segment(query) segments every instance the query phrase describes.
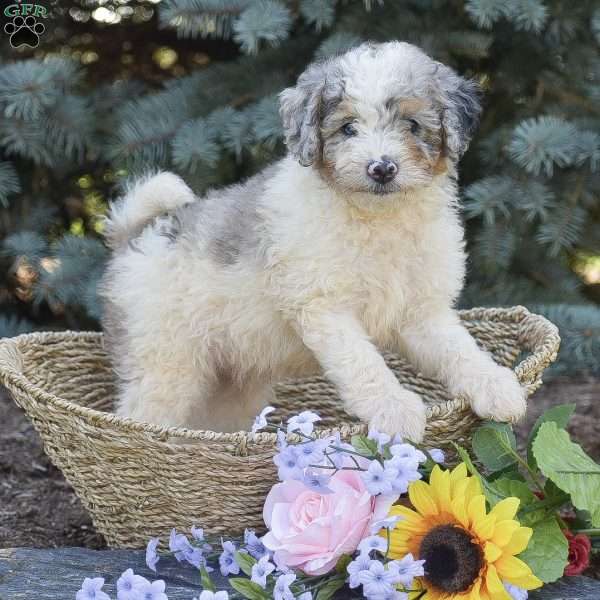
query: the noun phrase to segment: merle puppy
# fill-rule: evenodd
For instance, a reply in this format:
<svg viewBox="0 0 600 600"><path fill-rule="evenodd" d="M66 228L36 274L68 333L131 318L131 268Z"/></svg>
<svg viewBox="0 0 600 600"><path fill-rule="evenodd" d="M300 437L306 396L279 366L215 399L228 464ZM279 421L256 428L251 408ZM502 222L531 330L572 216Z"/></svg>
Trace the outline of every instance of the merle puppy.
<svg viewBox="0 0 600 600"><path fill-rule="evenodd" d="M288 156L247 181L197 198L179 177L165 172L139 181L110 209L105 236L114 252L101 289L106 309L104 324L120 383L119 414L163 425L230 431L248 428L254 415L273 398L272 382L323 371L336 386L347 410L380 430L420 441L425 429L425 409L420 397L402 386L385 364L379 349L398 350L423 372L444 382L451 394L467 396L475 412L485 418L512 421L524 415L526 394L512 371L496 364L465 330L453 307L463 284L465 265L463 230L457 211L457 165L475 129L480 111L476 86L408 43L364 44L340 56L310 65L293 86L280 93L281 106Z"/></svg>

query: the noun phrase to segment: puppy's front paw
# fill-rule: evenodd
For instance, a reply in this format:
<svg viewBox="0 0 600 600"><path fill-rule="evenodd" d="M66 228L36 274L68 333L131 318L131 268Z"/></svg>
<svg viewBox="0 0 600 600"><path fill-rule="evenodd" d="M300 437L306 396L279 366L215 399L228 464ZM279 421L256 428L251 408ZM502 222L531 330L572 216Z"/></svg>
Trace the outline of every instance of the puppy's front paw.
<svg viewBox="0 0 600 600"><path fill-rule="evenodd" d="M395 395L384 403L373 416L369 423L370 427L390 435L398 434L402 437L417 443L421 442L424 436L426 421L426 410L421 398L416 394L407 390L402 390L401 393Z"/></svg>
<svg viewBox="0 0 600 600"><path fill-rule="evenodd" d="M521 419L525 414L527 406L527 396L526 391L520 384L514 372L506 367L499 367L488 373L482 373L480 377L472 377L469 385L465 386L464 393L469 399L474 412L480 417L497 421L515 423Z"/></svg>

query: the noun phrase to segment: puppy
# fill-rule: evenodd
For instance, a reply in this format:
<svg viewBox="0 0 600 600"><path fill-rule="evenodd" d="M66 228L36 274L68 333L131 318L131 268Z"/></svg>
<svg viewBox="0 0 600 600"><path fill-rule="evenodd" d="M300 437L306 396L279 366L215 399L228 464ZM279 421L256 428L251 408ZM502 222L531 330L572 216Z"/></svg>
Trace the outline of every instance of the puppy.
<svg viewBox="0 0 600 600"><path fill-rule="evenodd" d="M400 385L379 352L384 348L399 351L424 373L442 381L453 395L466 395L478 416L510 422L524 415L526 395L511 370L497 365L475 342L462 325L453 307L463 285L465 262L463 231L457 211L457 164L475 130L480 110L477 87L408 43L363 44L341 56L310 65L294 86L281 92L281 113L289 155L244 183L215 191L198 200L179 177L165 172L140 181L110 210L105 229L107 242L114 251L100 291L105 305L104 328L120 382L119 415L163 425L227 431L247 429L256 413L273 399L273 381L323 372L336 385L346 410L379 430L421 441L425 426L425 408L419 396Z"/></svg>

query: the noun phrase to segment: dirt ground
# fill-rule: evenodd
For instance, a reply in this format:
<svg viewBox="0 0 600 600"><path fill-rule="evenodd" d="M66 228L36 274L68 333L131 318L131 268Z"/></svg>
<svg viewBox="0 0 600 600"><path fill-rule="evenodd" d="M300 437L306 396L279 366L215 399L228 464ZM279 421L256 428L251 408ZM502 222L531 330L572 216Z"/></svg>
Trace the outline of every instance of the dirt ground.
<svg viewBox="0 0 600 600"><path fill-rule="evenodd" d="M19 408L0 389L0 548L13 547L47 547L80 546L91 548L103 548L103 539L96 533L89 517L70 487L57 469L53 467L44 453L37 434ZM562 378L549 381L530 400L530 407L527 421L518 428L521 440L541 412L552 405L570 402L577 402L577 410L572 422L571 431L593 457L600 460L600 379L588 378L569 379Z"/></svg>

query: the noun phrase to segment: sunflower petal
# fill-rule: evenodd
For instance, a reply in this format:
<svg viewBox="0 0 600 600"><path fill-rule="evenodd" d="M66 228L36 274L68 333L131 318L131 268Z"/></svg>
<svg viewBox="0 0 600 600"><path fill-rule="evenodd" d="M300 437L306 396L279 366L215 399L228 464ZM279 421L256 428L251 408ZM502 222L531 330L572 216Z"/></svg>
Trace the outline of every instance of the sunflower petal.
<svg viewBox="0 0 600 600"><path fill-rule="evenodd" d="M466 501L464 496L460 496L453 499L451 503L452 512L457 521L465 528L469 528L469 518L466 505Z"/></svg>
<svg viewBox="0 0 600 600"><path fill-rule="evenodd" d="M527 590L531 590L536 589L542 586L543 582L538 578L532 574L527 576L521 577L505 577L504 579L508 582L523 589Z"/></svg>
<svg viewBox="0 0 600 600"><path fill-rule="evenodd" d="M414 481L409 488L409 497L410 501L415 508L421 515L426 516L435 515L439 514L438 507L430 490L430 486L426 483L422 481Z"/></svg>
<svg viewBox="0 0 600 600"><path fill-rule="evenodd" d="M496 523L494 535L492 536L491 541L499 547L504 548L510 541L514 533L519 527L519 523L512 520L504 520Z"/></svg>
<svg viewBox="0 0 600 600"><path fill-rule="evenodd" d="M446 470L442 470L437 464L433 469L430 476L430 489L441 513L451 513L451 494L450 473Z"/></svg>
<svg viewBox="0 0 600 600"><path fill-rule="evenodd" d="M497 521L510 520L514 519L515 515L516 515L521 501L515 497L510 497L504 499L498 503L491 509L490 514L495 514Z"/></svg>
<svg viewBox="0 0 600 600"><path fill-rule="evenodd" d="M507 597L510 600L510 596L507 593L494 565L488 565L487 572L485 578L485 585L490 595L493 600L503 600Z"/></svg>
<svg viewBox="0 0 600 600"><path fill-rule="evenodd" d="M453 484L452 491L452 497L454 498L462 496L465 496L467 492L467 488L469 487L470 478L464 478L464 479L457 481Z"/></svg>
<svg viewBox="0 0 600 600"><path fill-rule="evenodd" d="M469 496L481 495L483 492L479 478L475 476L472 476L467 479L468 483L467 485L466 492Z"/></svg>
<svg viewBox="0 0 600 600"><path fill-rule="evenodd" d="M486 516L486 510L485 497L482 495L477 495L472 497L468 503L468 513L470 521L473 524L483 520Z"/></svg>
<svg viewBox="0 0 600 600"><path fill-rule="evenodd" d="M484 556L487 563L493 563L497 560L502 556L502 550L496 545L490 541L486 541L484 548Z"/></svg>
<svg viewBox="0 0 600 600"><path fill-rule="evenodd" d="M493 600L484 588L480 589L479 594L477 597L477 600Z"/></svg>
<svg viewBox="0 0 600 600"><path fill-rule="evenodd" d="M461 463L452 470L450 474L450 479L453 487L457 482L466 478L468 474L466 465L465 463Z"/></svg>
<svg viewBox="0 0 600 600"><path fill-rule="evenodd" d="M513 534L508 544L504 548L503 550L505 554L515 555L519 554L525 550L531 538L533 531L531 528L525 527L519 527Z"/></svg>
<svg viewBox="0 0 600 600"><path fill-rule="evenodd" d="M512 556L503 555L495 564L498 574L504 579L509 581L513 578L521 578L526 577L532 574L531 568L525 563L516 557Z"/></svg>
<svg viewBox="0 0 600 600"><path fill-rule="evenodd" d="M399 522L407 521L414 522L422 522L423 520L422 516L415 511L403 505L393 505L390 510L390 515L399 516L403 517L403 520Z"/></svg>
<svg viewBox="0 0 600 600"><path fill-rule="evenodd" d="M481 595L481 586L482 582L480 577L474 583L471 589L468 594L465 594L465 600L481 600L482 596Z"/></svg>
<svg viewBox="0 0 600 600"><path fill-rule="evenodd" d="M482 540L488 540L492 537L495 532L496 519L494 515L488 515L481 519L473 522L471 528L478 537Z"/></svg>

